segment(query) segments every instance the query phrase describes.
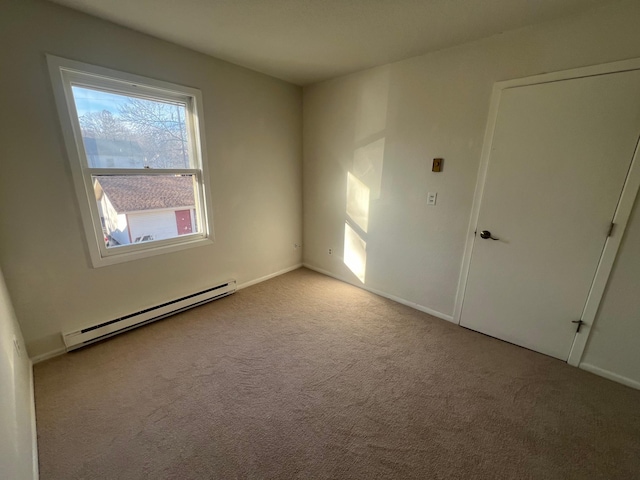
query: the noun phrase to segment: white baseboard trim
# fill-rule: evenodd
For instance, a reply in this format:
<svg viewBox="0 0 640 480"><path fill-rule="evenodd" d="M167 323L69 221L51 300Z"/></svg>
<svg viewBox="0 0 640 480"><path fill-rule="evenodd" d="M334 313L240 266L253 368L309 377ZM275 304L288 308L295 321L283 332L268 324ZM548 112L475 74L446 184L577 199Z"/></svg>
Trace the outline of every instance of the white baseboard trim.
<svg viewBox="0 0 640 480"><path fill-rule="evenodd" d="M443 313L424 306L376 289L371 288L365 285L356 283L333 273L307 263L303 263L302 266L309 269L344 282L396 302L415 309L433 316L450 322L455 323L453 316L449 315Z"/></svg>
<svg viewBox="0 0 640 480"><path fill-rule="evenodd" d="M298 264L294 265L268 275L243 283L237 286L237 291L248 287L265 281L300 268L304 265L301 263Z"/></svg>
<svg viewBox="0 0 640 480"><path fill-rule="evenodd" d="M63 347L29 358L34 365L41 362L58 356L66 353L66 349Z"/></svg>
<svg viewBox="0 0 640 480"><path fill-rule="evenodd" d="M30 381L31 419L32 447L32 459L33 463L32 470L33 471L32 475L34 480L38 480L39 476L38 448L37 437L36 418L35 403L35 389L34 385L33 362L30 360L30 376L29 383Z"/></svg>
<svg viewBox="0 0 640 480"><path fill-rule="evenodd" d="M593 365L586 363L580 363L579 368L589 372L600 376L624 385L640 390L640 382L631 379Z"/></svg>

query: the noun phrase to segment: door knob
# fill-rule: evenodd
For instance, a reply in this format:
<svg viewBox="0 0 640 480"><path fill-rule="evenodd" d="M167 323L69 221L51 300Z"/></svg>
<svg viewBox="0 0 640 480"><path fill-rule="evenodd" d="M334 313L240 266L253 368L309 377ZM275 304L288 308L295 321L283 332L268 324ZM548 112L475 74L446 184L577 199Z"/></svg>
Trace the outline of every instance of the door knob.
<svg viewBox="0 0 640 480"><path fill-rule="evenodd" d="M484 230L480 232L480 234L481 238L486 239L499 240L499 238L496 238L491 235L491 232L487 230Z"/></svg>

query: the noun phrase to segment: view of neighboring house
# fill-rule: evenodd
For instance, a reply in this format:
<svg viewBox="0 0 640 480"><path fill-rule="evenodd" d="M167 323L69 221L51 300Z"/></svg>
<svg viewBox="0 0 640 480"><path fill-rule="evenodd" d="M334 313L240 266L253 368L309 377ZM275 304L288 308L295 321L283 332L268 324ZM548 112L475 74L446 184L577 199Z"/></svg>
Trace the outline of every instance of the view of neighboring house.
<svg viewBox="0 0 640 480"><path fill-rule="evenodd" d="M114 139L83 137L88 163L92 168L143 168L145 164L145 158L143 150L137 142L133 141Z"/></svg>
<svg viewBox="0 0 640 480"><path fill-rule="evenodd" d="M94 188L99 209L109 246L130 244L145 241L165 239L196 232L198 231L194 197L194 182L191 176L156 175L142 176L99 176L94 181Z"/></svg>

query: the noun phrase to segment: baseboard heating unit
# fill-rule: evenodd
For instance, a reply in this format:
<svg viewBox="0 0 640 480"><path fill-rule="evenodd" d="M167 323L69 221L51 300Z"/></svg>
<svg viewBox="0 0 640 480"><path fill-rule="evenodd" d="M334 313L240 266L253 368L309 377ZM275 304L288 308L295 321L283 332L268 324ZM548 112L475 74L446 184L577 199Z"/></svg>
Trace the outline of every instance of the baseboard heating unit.
<svg viewBox="0 0 640 480"><path fill-rule="evenodd" d="M229 295L236 291L236 280L231 280L220 285L153 307L76 331L62 334L67 352L74 350L107 338L180 312Z"/></svg>

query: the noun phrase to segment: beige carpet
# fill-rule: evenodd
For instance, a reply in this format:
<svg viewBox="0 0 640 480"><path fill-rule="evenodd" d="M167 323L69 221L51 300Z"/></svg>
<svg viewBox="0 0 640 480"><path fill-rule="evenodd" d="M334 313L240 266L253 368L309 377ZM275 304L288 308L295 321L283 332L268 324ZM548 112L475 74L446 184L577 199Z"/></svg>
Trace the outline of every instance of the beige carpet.
<svg viewBox="0 0 640 480"><path fill-rule="evenodd" d="M640 392L581 371L551 358L478 334L313 272L304 268L238 292L234 295L35 366L36 398L41 479L569 479L640 479Z"/></svg>

